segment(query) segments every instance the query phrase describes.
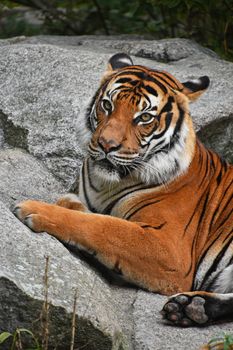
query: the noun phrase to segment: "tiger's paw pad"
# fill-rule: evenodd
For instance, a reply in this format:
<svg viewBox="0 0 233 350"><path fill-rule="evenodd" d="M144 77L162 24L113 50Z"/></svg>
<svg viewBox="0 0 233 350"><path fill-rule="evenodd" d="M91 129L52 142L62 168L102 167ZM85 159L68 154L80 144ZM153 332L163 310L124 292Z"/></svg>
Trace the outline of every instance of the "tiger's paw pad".
<svg viewBox="0 0 233 350"><path fill-rule="evenodd" d="M208 317L205 312L204 303L205 305L205 299L200 296L190 296L182 294L178 295L170 298L168 302L165 304L161 313L164 319L166 319L176 325L186 327L194 325L202 325L208 322Z"/></svg>

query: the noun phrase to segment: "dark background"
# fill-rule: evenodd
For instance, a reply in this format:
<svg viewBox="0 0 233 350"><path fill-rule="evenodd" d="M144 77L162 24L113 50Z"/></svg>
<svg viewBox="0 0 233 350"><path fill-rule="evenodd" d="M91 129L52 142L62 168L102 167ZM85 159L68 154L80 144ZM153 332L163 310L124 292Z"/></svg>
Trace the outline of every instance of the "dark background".
<svg viewBox="0 0 233 350"><path fill-rule="evenodd" d="M87 35L91 34L98 35L140 34L147 38L157 39L177 37L190 38L205 46L210 48L226 59L233 61L233 0L127 0L29 0L10 1L0 0L0 38L4 38L23 35L27 36L43 34L58 35Z"/></svg>

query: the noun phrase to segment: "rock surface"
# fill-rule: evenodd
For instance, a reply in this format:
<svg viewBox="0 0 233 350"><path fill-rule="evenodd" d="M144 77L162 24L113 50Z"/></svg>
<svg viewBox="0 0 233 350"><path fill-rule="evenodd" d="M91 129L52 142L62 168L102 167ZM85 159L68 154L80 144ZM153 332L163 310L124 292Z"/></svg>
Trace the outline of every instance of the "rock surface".
<svg viewBox="0 0 233 350"><path fill-rule="evenodd" d="M86 264L79 259L73 257L67 249L55 239L47 234L35 235L21 223L15 219L14 215L0 202L1 250L0 295L1 312L0 317L0 327L11 331L19 327L25 327L29 329L36 325L38 327L44 296L43 278L45 269L45 257L50 256L48 291L52 306L50 310L50 343L58 349L69 349L71 334L71 327L72 311L75 291L77 290L77 325L76 342L77 346L84 346L89 349L126 349L123 330L118 319L116 310L123 313L124 299L120 292L115 294L114 300L112 300L112 292L110 287Z"/></svg>
<svg viewBox="0 0 233 350"><path fill-rule="evenodd" d="M50 311L50 341L60 349L64 350L69 349L74 291L78 292L76 345L91 349L179 350L196 349L221 331L231 332L232 323L218 325L200 329L195 328L181 329L165 325L161 320L159 311L167 298L130 288L111 285L96 271L85 262L74 256L59 242L46 234L35 235L15 218L10 210L14 203L26 198L32 198L53 201L61 194L74 188L83 154L80 138L80 121L85 115L85 108L99 81L110 55L118 51L124 51L138 57L133 57L135 63L148 65L154 68L167 70L183 81L208 74L212 82L209 91L191 108L196 128L201 138L207 145L216 149L229 160L233 161L232 141L233 137L233 82L231 78L233 74L233 64L219 59L215 54L190 41L181 39L155 41L149 40L139 41L137 37L98 38L97 37L23 37L0 41L0 230L2 245L0 256L1 269L0 274L0 332L4 330L13 331L17 326L32 329L32 323L39 317L44 299L43 293L44 287L43 281L45 256L50 256L49 284L49 298L52 304Z"/></svg>
<svg viewBox="0 0 233 350"><path fill-rule="evenodd" d="M66 193L63 187L46 168L46 167L32 156L18 148L12 149L0 149L0 198L9 208L17 201L25 200L29 198L33 198L50 202L54 202L62 194Z"/></svg>

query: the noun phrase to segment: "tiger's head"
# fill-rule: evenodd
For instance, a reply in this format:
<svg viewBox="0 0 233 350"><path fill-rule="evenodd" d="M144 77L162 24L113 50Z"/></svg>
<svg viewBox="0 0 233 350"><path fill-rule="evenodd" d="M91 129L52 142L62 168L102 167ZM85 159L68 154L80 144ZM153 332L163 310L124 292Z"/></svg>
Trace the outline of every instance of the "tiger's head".
<svg viewBox="0 0 233 350"><path fill-rule="evenodd" d="M189 112L189 102L199 97L207 88L209 84L209 79L206 75L195 80L182 83L165 71L160 71L137 65L133 65L132 59L127 54L116 54L109 60L108 69L103 78L101 84L90 105L87 117L87 126L91 132L91 138L88 149L89 155L93 163L94 175L110 182L119 180L128 175L139 178L145 183L166 183L185 171L188 167L194 154L196 140L192 122Z"/></svg>

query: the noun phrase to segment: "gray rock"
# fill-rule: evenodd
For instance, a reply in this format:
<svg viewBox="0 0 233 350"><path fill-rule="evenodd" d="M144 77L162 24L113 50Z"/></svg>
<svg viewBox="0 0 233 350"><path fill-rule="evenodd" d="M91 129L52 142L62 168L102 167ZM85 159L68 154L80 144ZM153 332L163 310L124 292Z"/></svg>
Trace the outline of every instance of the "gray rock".
<svg viewBox="0 0 233 350"><path fill-rule="evenodd" d="M194 55L208 54L209 56L216 57L218 56L212 51L199 45L199 44L187 39L174 39L152 40L151 36L127 35L105 36L104 35L98 36L47 36L40 35L33 37L19 37L8 39L8 41L4 40L0 40L0 43L10 44L20 42L27 44L49 44L64 47L82 47L101 52L108 50L111 52L113 50L124 51L131 55L152 59L163 62L169 62L176 61Z"/></svg>
<svg viewBox="0 0 233 350"><path fill-rule="evenodd" d="M0 95L1 127L4 133L6 143L12 146L22 147L42 161L61 182L66 186L67 190L71 188L75 181L82 158L77 131L79 122L78 118L83 109L83 104L90 95L86 96L87 91L91 91L91 71L84 74L82 64L91 58L82 52L80 58L68 51L53 46L11 45L2 47L0 51Z"/></svg>
<svg viewBox="0 0 233 350"><path fill-rule="evenodd" d="M7 330L12 332L18 327L34 328L34 333L38 335L40 328L40 316L44 299L44 292L45 286L43 282L45 270L45 257L50 256L48 279L48 299L52 301L49 313L49 330L51 347L57 345L57 349L65 350L70 348L72 311L75 291L77 290L76 346L83 346L87 349L115 349L129 349L123 328L118 319L118 315L125 313L124 322L130 322L126 312L127 307L121 290L116 291L113 297L111 288L85 263L79 259L73 257L71 253L60 243L55 239L47 234L34 234L15 218L13 214L0 201L0 222L1 246L0 263L1 267L0 276L0 303L1 307L0 320L0 331ZM125 291L124 295L128 295L128 304L134 297L134 291Z"/></svg>
<svg viewBox="0 0 233 350"><path fill-rule="evenodd" d="M201 128L198 133L199 139L209 148L214 149L218 153L224 158L228 160L229 162L233 163L233 113L227 117L220 118L220 119L211 123L206 127Z"/></svg>
<svg viewBox="0 0 233 350"><path fill-rule="evenodd" d="M232 331L232 323L218 324L207 327L200 328L196 327L184 328L179 328L165 324L161 320L159 313L166 299L164 296L156 295L141 291L137 293L137 298L134 304L134 313L133 313L135 325L135 337L134 350L198 350L201 346L220 334L226 333L231 335Z"/></svg>
<svg viewBox="0 0 233 350"><path fill-rule="evenodd" d="M25 200L31 198L50 202L54 202L66 191L63 187L46 168L43 164L38 161L33 157L24 151L14 148L16 149L0 149L0 200L4 202L8 207L12 207L17 201Z"/></svg>
<svg viewBox="0 0 233 350"><path fill-rule="evenodd" d="M139 41L140 37L84 37L22 37L5 40L0 40L0 148L0 199L5 204L0 204L0 229L2 241L2 248L0 252L0 305L3 305L0 315L0 331L5 330L13 331L17 325L32 329L32 321L39 317L43 301L43 280L45 255L50 255L49 296L51 303L51 342L63 350L69 348L72 308L75 288L78 291L77 327L76 344L87 349L119 349L152 350L165 349L184 350L197 348L222 330L229 331L233 324L219 325L201 329L193 328L183 330L163 324L158 312L167 298L153 294L109 285L96 271L83 261L74 256L59 242L46 234L38 235L33 234L18 221L7 208L17 201L28 198L55 201L59 195L75 187L83 155L80 126L85 116L85 109L90 98L96 89L109 57L117 51L124 51L138 57L133 57L135 63L169 71L182 81L208 74L212 82L210 88L200 100L191 106L194 122L200 137L207 145L216 149L225 157L233 161L232 145L233 133L233 82L231 78L233 71L233 64L219 59L216 55L194 43L183 39L153 41L149 40Z"/></svg>

